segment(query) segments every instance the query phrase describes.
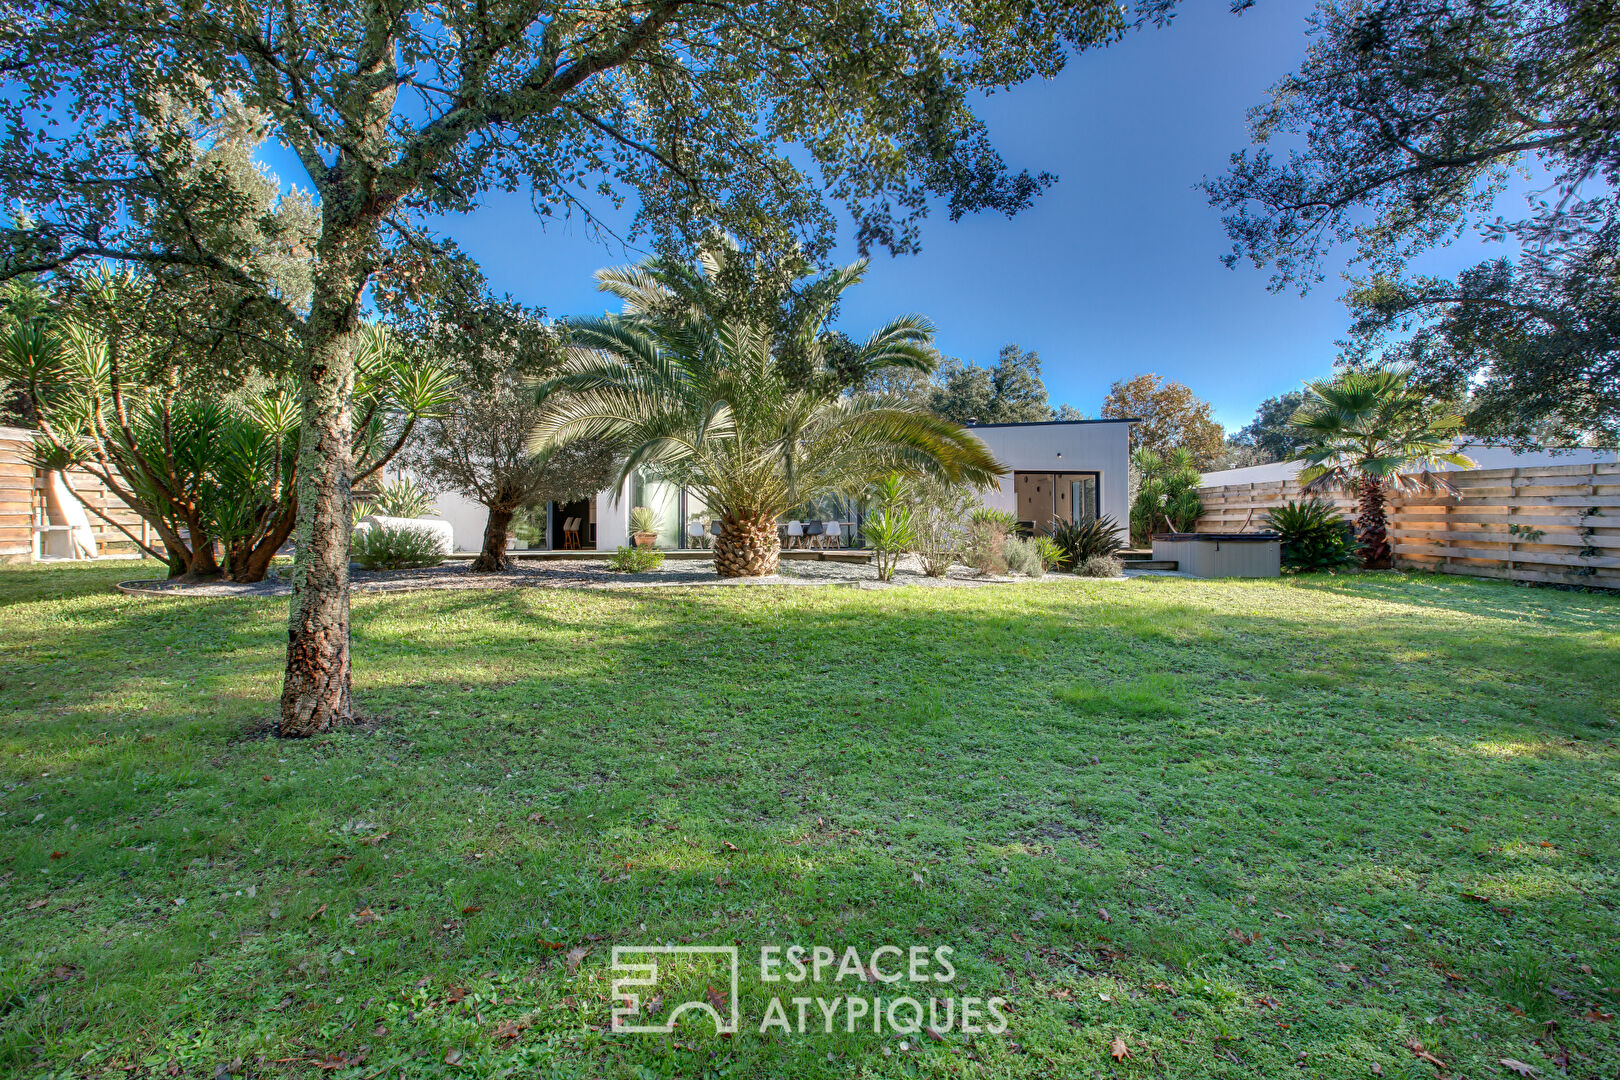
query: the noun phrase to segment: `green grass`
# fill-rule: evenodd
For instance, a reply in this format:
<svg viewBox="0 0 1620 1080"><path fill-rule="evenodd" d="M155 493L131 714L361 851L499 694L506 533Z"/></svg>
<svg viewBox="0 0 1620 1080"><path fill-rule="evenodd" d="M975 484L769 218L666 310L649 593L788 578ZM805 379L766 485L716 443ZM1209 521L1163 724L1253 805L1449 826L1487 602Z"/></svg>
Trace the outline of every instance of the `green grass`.
<svg viewBox="0 0 1620 1080"><path fill-rule="evenodd" d="M508 591L361 596L354 607L354 659L367 727L296 744L265 735L279 684L285 602L128 598L108 590L128 565L0 571L0 1074L398 1077L1340 1077L1437 1077L1407 1044L1416 1040L1455 1076L1504 1076L1503 1057L1568 1076L1613 1078L1620 1068L1620 889L1620 598L1399 575L1232 584L1169 579L948 590L740 589L619 593ZM759 1034L768 997L808 991L748 977L759 945L953 947L953 995L1007 998L1005 1035ZM743 945L742 1032L725 1039L691 1022L674 1038L608 1032L611 946L660 942ZM715 983L703 967L677 968L661 994L672 1004ZM845 980L819 995L891 993Z"/></svg>

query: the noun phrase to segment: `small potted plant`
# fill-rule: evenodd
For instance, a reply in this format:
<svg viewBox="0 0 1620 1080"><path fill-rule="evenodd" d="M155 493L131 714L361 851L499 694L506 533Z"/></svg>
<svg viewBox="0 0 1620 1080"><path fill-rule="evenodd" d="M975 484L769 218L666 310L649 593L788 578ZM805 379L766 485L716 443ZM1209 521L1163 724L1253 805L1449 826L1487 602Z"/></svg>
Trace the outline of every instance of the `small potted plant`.
<svg viewBox="0 0 1620 1080"><path fill-rule="evenodd" d="M657 542L658 516L651 508L643 506L632 507L629 516L629 528L634 546L640 548L653 548Z"/></svg>

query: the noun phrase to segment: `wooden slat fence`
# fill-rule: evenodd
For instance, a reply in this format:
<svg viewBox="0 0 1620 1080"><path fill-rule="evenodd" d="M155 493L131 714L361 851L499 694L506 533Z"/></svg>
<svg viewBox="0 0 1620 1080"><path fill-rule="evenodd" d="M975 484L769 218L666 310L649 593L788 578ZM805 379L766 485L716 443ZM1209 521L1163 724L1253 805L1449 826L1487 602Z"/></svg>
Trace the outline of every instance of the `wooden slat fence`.
<svg viewBox="0 0 1620 1080"><path fill-rule="evenodd" d="M43 473L33 468L31 453L32 434L25 429L0 427L0 559L11 561L29 559L34 552L34 526L48 523ZM140 516L107 490L99 480L78 470L69 470L68 481L87 501L139 536L153 543L153 538ZM88 513L89 521L96 540L98 554L135 552L136 547L128 537L94 513Z"/></svg>
<svg viewBox="0 0 1620 1080"><path fill-rule="evenodd" d="M1392 543L1397 565L1458 574L1534 582L1620 588L1620 463L1598 463L1447 472L1458 495L1423 494L1392 497L1389 507ZM1292 481L1229 485L1199 489L1205 512L1196 525L1197 531L1259 531L1269 508L1302 497L1299 484ZM1354 499L1342 491L1328 497L1347 517L1355 515Z"/></svg>

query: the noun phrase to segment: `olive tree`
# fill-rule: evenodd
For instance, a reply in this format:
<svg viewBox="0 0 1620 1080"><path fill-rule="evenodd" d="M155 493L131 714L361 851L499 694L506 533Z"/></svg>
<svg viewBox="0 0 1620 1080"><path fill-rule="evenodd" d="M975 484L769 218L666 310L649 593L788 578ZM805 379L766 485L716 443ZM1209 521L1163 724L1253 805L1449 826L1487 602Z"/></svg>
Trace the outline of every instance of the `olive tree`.
<svg viewBox="0 0 1620 1080"><path fill-rule="evenodd" d="M1125 18L1114 0L782 0L600 0L584 6L552 0L487 0L474 4L376 0L0 0L0 62L14 86L0 101L0 196L29 208L29 228L10 231L5 274L37 273L94 257L179 268L259 295L295 337L300 430L294 591L279 731L287 736L317 733L350 721L348 546L354 363L367 289L415 291L433 287L448 247L429 223L472 210L490 189L526 189L539 212L593 215L592 198L635 202L635 233L674 249L717 224L756 246L777 249L799 242L814 259L831 249L838 204L853 218L860 247L916 248L919 221L936 200L951 214L1024 209L1051 177L1008 170L971 107L980 93L1060 71L1070 52L1115 37ZM308 301L280 294L204 231L149 229L161 206L204 220L225 212L203 187L177 183L168 163L173 149L233 101L263 113L269 136L299 162L318 210Z"/></svg>
<svg viewBox="0 0 1620 1080"><path fill-rule="evenodd" d="M448 321L440 319L428 326L417 348L456 372L457 392L439 413L421 426L404 460L433 487L457 491L487 507L488 513L480 553L470 566L472 572L497 572L511 567L505 547L515 514L552 501L567 502L596 493L611 484L615 469L613 445L602 441L578 441L537 456L529 448L530 434L544 411L535 399L534 384L561 362L560 334L539 321L538 314L508 303L485 303Z"/></svg>

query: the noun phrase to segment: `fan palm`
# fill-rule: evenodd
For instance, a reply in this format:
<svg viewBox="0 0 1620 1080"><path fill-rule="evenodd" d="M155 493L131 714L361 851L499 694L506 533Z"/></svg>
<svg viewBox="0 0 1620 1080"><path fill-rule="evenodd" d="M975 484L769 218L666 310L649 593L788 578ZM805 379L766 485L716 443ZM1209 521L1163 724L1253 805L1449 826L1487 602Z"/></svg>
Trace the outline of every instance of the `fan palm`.
<svg viewBox="0 0 1620 1080"><path fill-rule="evenodd" d="M775 572L778 553L776 519L793 508L824 496L857 492L887 472L930 473L982 486L1006 471L965 428L891 398L850 389L894 368L932 370L931 325L916 315L896 319L853 348L839 348L836 369L829 358L827 322L840 295L864 275L864 260L797 285L773 289L769 267L745 265L735 248L719 247L703 253L698 265L651 264L599 272L600 287L626 301L623 314L571 323L571 346L562 373L538 388L546 408L531 441L537 451L579 438L612 439L627 449L618 484L644 468L700 497L722 526L714 546L717 572L724 576L755 576Z"/></svg>
<svg viewBox="0 0 1620 1080"><path fill-rule="evenodd" d="M1339 487L1352 491L1358 499L1357 531L1364 568L1388 567L1392 561L1384 506L1388 491L1401 493L1426 489L1454 490L1449 482L1430 470L1442 463L1469 468L1473 460L1452 449L1463 422L1462 416L1442 409L1409 383L1405 369L1388 367L1346 372L1332 380L1319 380L1306 385L1306 400L1290 421L1309 441L1298 453L1305 466L1298 476L1308 495Z"/></svg>

